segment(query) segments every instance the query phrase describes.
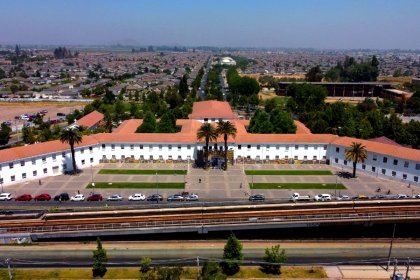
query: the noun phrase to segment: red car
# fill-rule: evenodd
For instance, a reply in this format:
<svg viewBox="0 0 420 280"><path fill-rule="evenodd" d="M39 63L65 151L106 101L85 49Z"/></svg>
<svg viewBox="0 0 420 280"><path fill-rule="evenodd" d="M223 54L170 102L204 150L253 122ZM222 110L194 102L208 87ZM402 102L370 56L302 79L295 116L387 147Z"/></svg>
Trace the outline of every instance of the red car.
<svg viewBox="0 0 420 280"><path fill-rule="evenodd" d="M49 201L51 200L51 196L48 194L41 194L35 197L34 198L35 201Z"/></svg>
<svg viewBox="0 0 420 280"><path fill-rule="evenodd" d="M87 198L87 201L102 201L103 199L103 197L99 194L94 194L90 196Z"/></svg>
<svg viewBox="0 0 420 280"><path fill-rule="evenodd" d="M25 194L21 195L15 198L16 201L30 201L32 200L32 196L29 194Z"/></svg>

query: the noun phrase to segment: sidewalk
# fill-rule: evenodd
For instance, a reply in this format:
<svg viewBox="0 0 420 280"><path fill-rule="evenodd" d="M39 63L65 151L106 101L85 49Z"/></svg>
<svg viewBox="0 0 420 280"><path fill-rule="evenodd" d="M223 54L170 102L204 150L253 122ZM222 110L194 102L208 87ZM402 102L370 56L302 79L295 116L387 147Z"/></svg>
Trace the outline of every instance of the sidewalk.
<svg viewBox="0 0 420 280"><path fill-rule="evenodd" d="M390 266L388 272L383 268L379 266L329 266L324 268L329 279L389 279L393 274L394 267ZM420 269L417 267L411 267L411 270L409 272L410 279L420 279ZM396 273L401 273L405 278L406 272L406 266L398 266Z"/></svg>

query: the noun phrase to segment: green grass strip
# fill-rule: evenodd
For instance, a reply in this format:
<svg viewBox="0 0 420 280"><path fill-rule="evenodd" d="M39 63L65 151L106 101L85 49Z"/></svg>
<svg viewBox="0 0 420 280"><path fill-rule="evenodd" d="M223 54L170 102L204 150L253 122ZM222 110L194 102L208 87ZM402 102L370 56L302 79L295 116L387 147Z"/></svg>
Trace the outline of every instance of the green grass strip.
<svg viewBox="0 0 420 280"><path fill-rule="evenodd" d="M155 188L164 189L184 189L185 187L185 183L161 183L159 182L156 187L156 183L148 182L95 182L95 187L93 187L90 183L85 187L91 189L93 188L98 189L102 188L106 189L108 188L123 189L125 188L130 189L157 189Z"/></svg>
<svg viewBox="0 0 420 280"><path fill-rule="evenodd" d="M102 169L97 173L99 174L120 175L157 175L155 174L162 175L183 175L187 174L187 170L154 170L146 169L148 170L134 169Z"/></svg>
<svg viewBox="0 0 420 280"><path fill-rule="evenodd" d="M245 170L245 174L248 175L333 175L331 171L327 170Z"/></svg>
<svg viewBox="0 0 420 280"><path fill-rule="evenodd" d="M252 189L333 189L331 190L337 189L341 190L342 189L346 189L346 188L343 184L327 183L255 183L251 183L249 184Z"/></svg>

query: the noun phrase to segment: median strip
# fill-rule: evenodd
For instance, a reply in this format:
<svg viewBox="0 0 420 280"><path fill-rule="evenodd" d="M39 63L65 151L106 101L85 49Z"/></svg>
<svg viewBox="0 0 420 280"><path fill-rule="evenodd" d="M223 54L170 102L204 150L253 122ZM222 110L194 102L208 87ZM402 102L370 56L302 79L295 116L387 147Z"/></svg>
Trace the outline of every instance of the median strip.
<svg viewBox="0 0 420 280"><path fill-rule="evenodd" d="M327 183L250 183L249 185L251 189L337 189L341 190L346 188L343 184Z"/></svg>
<svg viewBox="0 0 420 280"><path fill-rule="evenodd" d="M123 188L132 189L157 189L155 188L164 189L184 189L185 187L185 183L160 183L140 182L94 182L94 186L90 183L85 187L91 189L93 188L98 189L102 188L107 189L111 188L120 189L125 189Z"/></svg>
<svg viewBox="0 0 420 280"><path fill-rule="evenodd" d="M140 169L101 169L98 173L98 174L117 175L157 175L155 174L162 175L183 175L187 174L187 170L166 170Z"/></svg>
<svg viewBox="0 0 420 280"><path fill-rule="evenodd" d="M245 170L245 174L248 175L300 175L304 176L311 175L317 175L322 176L329 175L333 175L331 171L327 170Z"/></svg>

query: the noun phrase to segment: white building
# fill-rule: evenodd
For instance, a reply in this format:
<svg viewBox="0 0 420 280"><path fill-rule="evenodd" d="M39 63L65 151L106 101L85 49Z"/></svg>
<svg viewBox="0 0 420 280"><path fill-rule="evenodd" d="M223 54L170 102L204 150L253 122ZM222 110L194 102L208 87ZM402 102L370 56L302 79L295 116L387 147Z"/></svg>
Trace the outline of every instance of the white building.
<svg viewBox="0 0 420 280"><path fill-rule="evenodd" d="M345 166L352 167L352 163L345 160L344 151L354 142L360 142L365 146L368 152L368 159L363 163L357 165L358 170L378 176L393 178L415 184L419 183L420 171L420 150L418 150L370 141L328 134L311 134L304 130L298 130L298 134L252 134L247 132L245 127L250 121L234 119L234 114L226 102L212 101L205 101L194 104L190 119L177 120L177 125L182 126L181 131L177 133L134 133L142 120L128 120L112 133L105 133L83 136L83 142L75 147L77 167L82 169L97 165L101 162L134 160L139 161L180 161L195 160L199 150L202 150L205 144L197 140L197 131L204 122L216 122L220 119L231 121L237 128L236 138L228 137L228 149L233 152L233 158L240 161L245 160L278 163L292 163L296 164L305 163L330 164L334 166ZM57 175L72 170L70 149L68 145L56 140L30 145L0 150L0 184L9 185L28 180L40 179L49 176ZM211 151L223 149L223 137L219 137L216 143L211 143Z"/></svg>
<svg viewBox="0 0 420 280"><path fill-rule="evenodd" d="M236 61L230 57L222 57L221 59L220 57L219 64L221 65L232 66L236 66Z"/></svg>

